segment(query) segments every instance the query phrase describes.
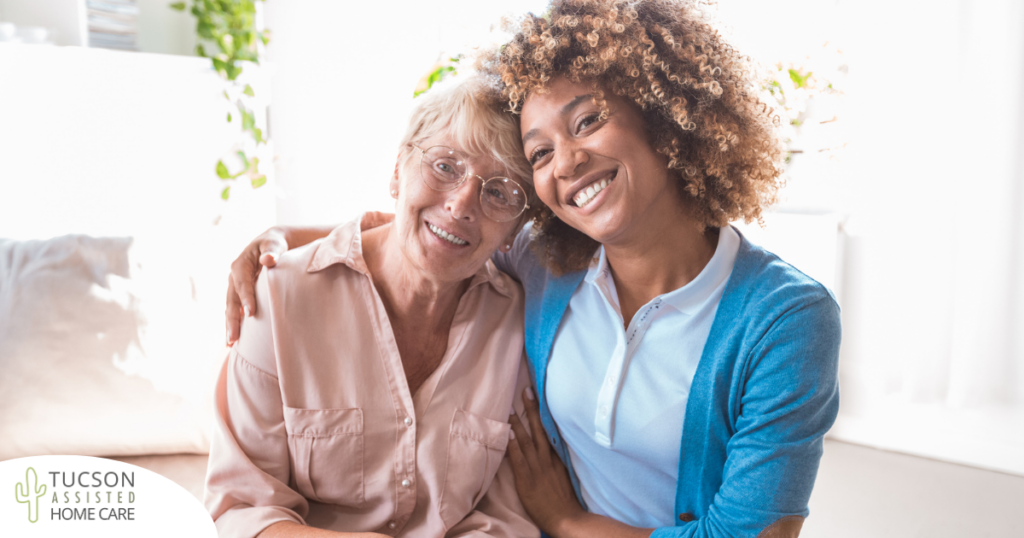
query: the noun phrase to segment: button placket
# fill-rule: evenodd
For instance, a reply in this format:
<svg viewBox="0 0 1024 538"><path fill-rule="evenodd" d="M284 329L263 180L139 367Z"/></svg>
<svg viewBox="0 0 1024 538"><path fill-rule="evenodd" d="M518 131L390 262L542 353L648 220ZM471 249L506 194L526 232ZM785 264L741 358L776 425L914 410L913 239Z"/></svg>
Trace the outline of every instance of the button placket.
<svg viewBox="0 0 1024 538"><path fill-rule="evenodd" d="M621 389L621 381L625 376L631 360L653 318L661 307L661 298L658 297L646 305L635 315L628 328L629 339L626 338L627 331L619 331L616 345L606 371L605 379L599 390L594 420L595 430L595 441L606 447L611 447L614 438L613 427L617 402Z"/></svg>

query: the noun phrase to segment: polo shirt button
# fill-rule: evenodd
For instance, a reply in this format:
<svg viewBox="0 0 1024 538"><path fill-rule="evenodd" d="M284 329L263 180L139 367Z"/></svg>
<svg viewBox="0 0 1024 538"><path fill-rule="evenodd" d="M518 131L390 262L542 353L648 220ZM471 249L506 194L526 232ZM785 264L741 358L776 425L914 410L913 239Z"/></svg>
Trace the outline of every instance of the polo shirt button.
<svg viewBox="0 0 1024 538"><path fill-rule="evenodd" d="M695 520L695 516L691 513L683 513L679 514L679 519L684 522L690 522Z"/></svg>
<svg viewBox="0 0 1024 538"><path fill-rule="evenodd" d="M404 420L404 424L407 426L411 426L413 424L413 420L409 417L406 417Z"/></svg>
<svg viewBox="0 0 1024 538"><path fill-rule="evenodd" d="M411 485L412 484L410 480L408 479L403 479L401 483L402 486L406 488L409 488Z"/></svg>
<svg viewBox="0 0 1024 538"><path fill-rule="evenodd" d="M395 529L397 526L397 522L393 520L387 524L388 528L393 529Z"/></svg>

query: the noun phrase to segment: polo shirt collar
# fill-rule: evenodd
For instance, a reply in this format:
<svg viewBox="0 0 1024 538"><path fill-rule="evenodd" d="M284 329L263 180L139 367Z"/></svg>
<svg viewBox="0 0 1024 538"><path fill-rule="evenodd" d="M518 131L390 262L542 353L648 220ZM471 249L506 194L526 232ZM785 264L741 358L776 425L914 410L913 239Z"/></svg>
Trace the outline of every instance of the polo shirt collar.
<svg viewBox="0 0 1024 538"><path fill-rule="evenodd" d="M730 225L720 228L718 241L714 255L696 278L682 287L659 296L662 303L672 306L684 314L693 315L703 305L719 286L729 278L737 255L741 237ZM592 285L599 286L603 282L610 291L615 289L603 244L597 251L588 268L584 281ZM617 305L617 297L613 297L614 303Z"/></svg>

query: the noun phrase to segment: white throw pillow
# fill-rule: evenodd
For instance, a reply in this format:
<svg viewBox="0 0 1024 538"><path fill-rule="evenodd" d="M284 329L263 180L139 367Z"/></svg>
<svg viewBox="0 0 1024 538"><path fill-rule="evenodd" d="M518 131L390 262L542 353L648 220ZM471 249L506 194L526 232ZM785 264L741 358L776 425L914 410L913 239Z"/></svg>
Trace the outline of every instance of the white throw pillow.
<svg viewBox="0 0 1024 538"><path fill-rule="evenodd" d="M100 238L71 235L40 241L0 240L0 460L42 454L122 455L208 452L213 386L220 361L224 356L222 305L197 301L196 279L167 259L144 253L132 238Z"/></svg>

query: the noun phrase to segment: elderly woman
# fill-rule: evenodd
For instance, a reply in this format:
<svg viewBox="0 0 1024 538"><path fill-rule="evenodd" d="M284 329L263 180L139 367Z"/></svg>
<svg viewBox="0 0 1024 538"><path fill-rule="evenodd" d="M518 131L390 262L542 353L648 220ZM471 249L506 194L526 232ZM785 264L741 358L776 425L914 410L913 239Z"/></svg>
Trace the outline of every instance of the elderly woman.
<svg viewBox="0 0 1024 538"><path fill-rule="evenodd" d="M526 400L533 437L517 417L510 418L516 438L509 446L518 491L528 513L545 533L554 537L796 537L800 532L822 452L823 438L838 414L839 307L829 290L745 238L728 222L757 220L778 191L783 151L772 123L779 120L758 97L759 90L744 56L724 42L694 0L554 0L543 17L527 16L515 26L515 35L486 65L501 82L509 107L520 114L520 132L538 196L546 206L508 252L496 255L497 265L524 284L526 345L536 396ZM262 252L277 253L317 231L271 230L243 252L238 267L255 267ZM242 303L251 304L251 284L236 270ZM229 322L240 310L229 306Z"/></svg>
<svg viewBox="0 0 1024 538"><path fill-rule="evenodd" d="M490 258L498 248L507 251L526 217L529 175L513 119L501 111L479 80L473 78L432 91L417 101L389 188L396 201L396 215L369 213L332 231L327 237L283 255L273 271L264 271L255 286L260 308L245 320L243 335L232 349L217 384L218 421L210 458L205 501L222 536L337 536L360 532L399 536L537 536L516 496L505 453L511 431L507 421L516 391L529 383L523 358L523 294L519 285L495 268ZM504 478L495 478L504 459Z"/></svg>

